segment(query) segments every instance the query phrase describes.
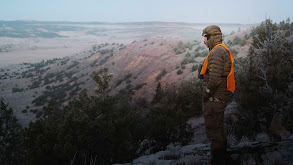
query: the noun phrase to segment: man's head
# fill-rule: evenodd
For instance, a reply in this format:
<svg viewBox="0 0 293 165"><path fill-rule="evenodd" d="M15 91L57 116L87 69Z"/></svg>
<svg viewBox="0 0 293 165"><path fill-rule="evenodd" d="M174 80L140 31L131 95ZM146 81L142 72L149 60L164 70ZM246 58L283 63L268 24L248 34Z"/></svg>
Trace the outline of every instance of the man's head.
<svg viewBox="0 0 293 165"><path fill-rule="evenodd" d="M203 30L202 36L206 37L205 38L204 41L204 43L210 50L215 46L218 44L222 43L222 35L221 30L218 26L214 25L211 25L207 27Z"/></svg>

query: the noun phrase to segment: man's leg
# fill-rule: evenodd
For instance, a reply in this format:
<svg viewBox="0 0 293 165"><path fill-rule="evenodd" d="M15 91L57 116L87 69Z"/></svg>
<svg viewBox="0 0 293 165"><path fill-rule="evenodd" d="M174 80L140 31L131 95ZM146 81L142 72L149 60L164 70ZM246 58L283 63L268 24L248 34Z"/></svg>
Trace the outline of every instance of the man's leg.
<svg viewBox="0 0 293 165"><path fill-rule="evenodd" d="M211 142L211 156L212 164L224 164L225 159L226 155L227 143L226 136L224 128L224 110L226 106L225 105L221 103L207 102L204 106L204 116L205 120L206 134L208 138Z"/></svg>
<svg viewBox="0 0 293 165"><path fill-rule="evenodd" d="M224 165L225 163L225 162L227 155L225 146L224 141L213 140L211 146L212 144L211 150L213 150L213 154L211 162L212 165Z"/></svg>

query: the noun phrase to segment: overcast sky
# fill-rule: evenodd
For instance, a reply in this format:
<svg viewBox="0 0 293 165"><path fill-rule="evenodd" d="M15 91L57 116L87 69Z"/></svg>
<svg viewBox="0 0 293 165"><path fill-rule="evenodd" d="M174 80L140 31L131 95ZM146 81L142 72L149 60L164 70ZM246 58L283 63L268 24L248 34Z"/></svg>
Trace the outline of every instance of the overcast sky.
<svg viewBox="0 0 293 165"><path fill-rule="evenodd" d="M285 20L289 17L293 22L293 0L243 0L239 1L233 0L176 0L0 0L0 20L26 20L49 21L69 21L86 22L90 21L101 22L134 22L153 21L176 22L203 23L240 23L244 24L259 23L266 18L269 18L278 23L283 20Z"/></svg>

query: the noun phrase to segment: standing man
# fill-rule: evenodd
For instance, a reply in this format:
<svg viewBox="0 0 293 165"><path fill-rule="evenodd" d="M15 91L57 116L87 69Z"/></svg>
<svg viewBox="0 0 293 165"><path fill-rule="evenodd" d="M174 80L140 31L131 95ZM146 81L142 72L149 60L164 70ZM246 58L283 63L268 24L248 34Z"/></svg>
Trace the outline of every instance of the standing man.
<svg viewBox="0 0 293 165"><path fill-rule="evenodd" d="M206 134L208 138L211 142L211 149L210 147L211 158L210 163L214 165L215 164L225 164L226 151L227 147L227 140L225 131L224 126L224 111L230 98L230 96L235 90L234 68L233 66L234 58L231 52L222 42L222 35L221 31L219 27L215 25L207 26L203 31L202 36L204 36L204 44L208 47L210 51L205 60L201 70L200 74L203 78L203 113L205 121Z"/></svg>

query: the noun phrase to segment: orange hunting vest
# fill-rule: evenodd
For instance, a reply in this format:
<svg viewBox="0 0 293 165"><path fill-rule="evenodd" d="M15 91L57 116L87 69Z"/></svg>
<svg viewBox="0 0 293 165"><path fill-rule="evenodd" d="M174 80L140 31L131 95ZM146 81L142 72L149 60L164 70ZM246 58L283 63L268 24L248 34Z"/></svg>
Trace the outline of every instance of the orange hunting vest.
<svg viewBox="0 0 293 165"><path fill-rule="evenodd" d="M217 44L209 53L206 58L202 67L202 69L200 73L202 75L204 75L206 72L208 64L208 58L210 54L213 50L219 46L221 46L225 48L229 53L231 62L231 69L228 76L227 77L227 90L231 91L233 94L235 90L235 85L234 70L234 66L233 68L234 62L234 57L230 50L225 46L227 45L221 44Z"/></svg>

